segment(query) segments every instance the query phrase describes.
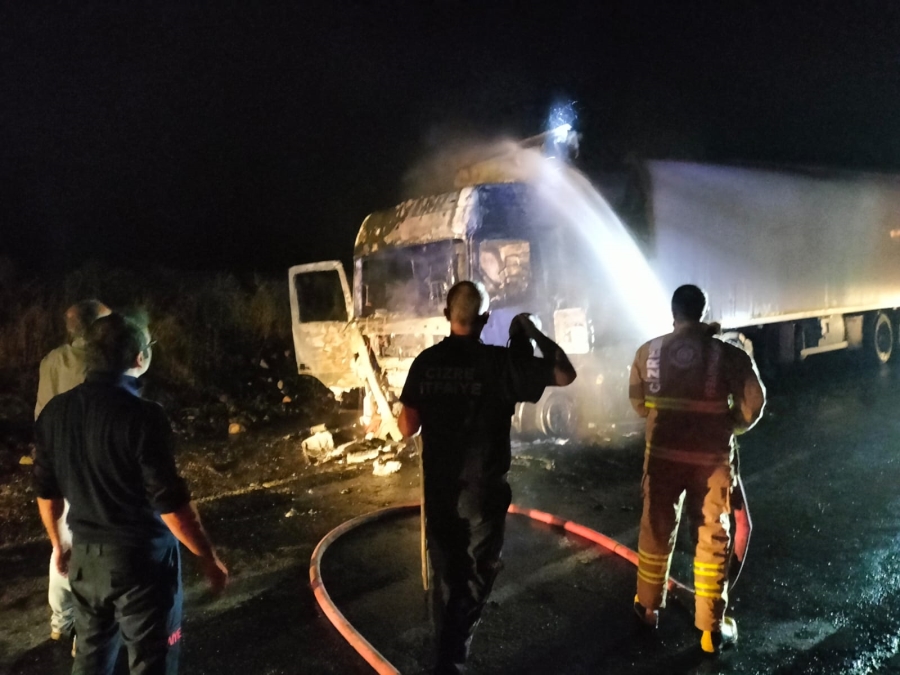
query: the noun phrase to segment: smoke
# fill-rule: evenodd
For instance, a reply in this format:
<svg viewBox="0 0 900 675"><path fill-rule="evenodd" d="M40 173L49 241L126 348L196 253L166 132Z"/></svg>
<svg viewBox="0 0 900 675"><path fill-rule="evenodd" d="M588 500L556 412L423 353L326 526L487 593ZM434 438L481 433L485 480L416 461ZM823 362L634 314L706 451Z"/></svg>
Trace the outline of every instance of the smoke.
<svg viewBox="0 0 900 675"><path fill-rule="evenodd" d="M634 336L644 341L671 328L668 297L655 271L641 251L631 233L601 194L582 173L562 162L554 160L540 160L535 169L535 177L531 180L542 200L548 205L571 234L580 238L588 249L592 260L585 267L585 272L591 277L583 283L595 283L595 301L605 302L618 312L615 320L632 328Z"/></svg>
<svg viewBox="0 0 900 675"><path fill-rule="evenodd" d="M440 147L414 164L404 177L404 190L410 197L446 193L467 185L503 182L523 182L532 185L538 197L538 208L545 211L539 219L561 226L567 237L580 239L583 251L582 264L571 264L552 272L565 278L565 285L571 290L565 302L581 301L592 306L594 314L604 317L604 326L597 328L607 337L638 343L671 329L668 296L634 239L608 202L584 174L565 162L544 156L540 146L523 147L517 142L504 137L490 139L459 136L441 140Z"/></svg>
<svg viewBox="0 0 900 675"><path fill-rule="evenodd" d="M508 182L527 183L532 189L533 224L545 223L552 230L544 240L536 233L532 246L541 250L542 293L551 292L553 297L542 297L545 308L520 306L515 302L500 302L493 310L484 337L495 344L505 344L512 312L545 310L543 319L557 324L554 337L572 347L585 374L595 384L574 402L584 415L611 423L629 418L627 389L629 367L636 348L646 340L672 329L667 294L629 231L607 201L586 176L562 160L547 158L540 137L527 140L524 145L503 137L490 139L459 136L443 140L438 148L413 164L402 180L406 199L448 193L469 185ZM404 312L415 306L416 287L396 283L387 288L389 310ZM481 257L476 263L486 277L492 274ZM569 329L563 329L565 311L571 311ZM532 253L518 252L515 258L530 261ZM430 266L439 268L439 261L432 260ZM516 243L504 240L500 247ZM529 281L538 285L537 275ZM493 251L489 246L482 253Z"/></svg>
<svg viewBox="0 0 900 675"><path fill-rule="evenodd" d="M486 160L515 153L521 150L514 140L502 137L490 138L453 134L445 138L433 138L432 142L438 147L415 161L402 178L401 190L403 199L447 193L457 189L457 177L460 172ZM441 132L435 132L434 136L442 136Z"/></svg>

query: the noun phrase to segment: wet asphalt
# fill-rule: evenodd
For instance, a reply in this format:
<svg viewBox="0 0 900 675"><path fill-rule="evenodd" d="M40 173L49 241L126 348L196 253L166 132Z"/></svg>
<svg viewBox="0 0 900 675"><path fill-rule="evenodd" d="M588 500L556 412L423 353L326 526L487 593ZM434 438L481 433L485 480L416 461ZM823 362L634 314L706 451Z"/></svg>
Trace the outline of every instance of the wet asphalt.
<svg viewBox="0 0 900 675"><path fill-rule="evenodd" d="M770 396L764 420L740 441L742 469L754 524L747 564L732 594L731 611L739 626L739 644L716 661L700 657L690 597L672 597L655 634L638 631L630 616L635 570L626 562L576 537L516 515L509 516L503 570L473 643L470 673L741 673L900 673L900 556L900 392L900 360L881 368L864 368L850 355L825 355L768 383ZM320 612L308 587L308 561L316 542L332 528L353 516L418 498L417 462L408 457L398 475L373 477L370 466L331 466L275 488L203 503L202 513L234 576L227 594L217 599L207 597L189 555L184 562L187 597L182 673L373 673L347 645ZM405 514L367 525L338 540L325 555L322 578L342 612L403 673L427 673L431 636L418 556L418 520ZM591 444L518 442L511 477L515 502L580 522L635 548L640 510L641 438L636 436ZM0 673L53 674L69 672L71 662L63 645L46 641L45 545L31 544L0 550L0 580L4 587L0 616ZM672 574L690 583L690 529L683 523Z"/></svg>

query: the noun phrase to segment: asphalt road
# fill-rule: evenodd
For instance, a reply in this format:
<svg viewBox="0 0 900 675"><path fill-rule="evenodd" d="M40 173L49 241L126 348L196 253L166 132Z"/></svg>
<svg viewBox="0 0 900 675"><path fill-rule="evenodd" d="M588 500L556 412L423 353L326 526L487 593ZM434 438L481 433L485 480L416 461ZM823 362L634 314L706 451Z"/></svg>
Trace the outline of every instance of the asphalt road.
<svg viewBox="0 0 900 675"><path fill-rule="evenodd" d="M747 564L732 597L731 612L740 627L739 645L715 662L699 657L690 599L672 598L655 635L640 635L629 618L635 571L629 564L573 536L510 515L504 569L473 644L472 673L780 673L900 673L900 618L895 610L900 592L900 495L899 361L883 369L862 370L851 357L821 358L771 384L765 420L742 440L742 471L755 524ZM416 499L418 479L415 462L407 460L399 474L382 478L371 476L371 467L332 467L271 489L216 499L203 504L203 515L234 575L234 582L222 598L207 598L191 560L185 556L187 595L183 672L191 674L372 673L321 615L308 588L308 561L315 543L333 527L358 514ZM404 673L427 672L430 633L418 562L418 522L402 516L373 524L341 538L326 554L323 579L341 609L363 634ZM641 440L632 438L595 445L537 443L518 445L511 475L515 502L583 523L635 547L640 509ZM47 640L45 593L46 545L0 548L0 672L55 675L70 671L65 647ZM673 574L689 583L689 536L684 523Z"/></svg>

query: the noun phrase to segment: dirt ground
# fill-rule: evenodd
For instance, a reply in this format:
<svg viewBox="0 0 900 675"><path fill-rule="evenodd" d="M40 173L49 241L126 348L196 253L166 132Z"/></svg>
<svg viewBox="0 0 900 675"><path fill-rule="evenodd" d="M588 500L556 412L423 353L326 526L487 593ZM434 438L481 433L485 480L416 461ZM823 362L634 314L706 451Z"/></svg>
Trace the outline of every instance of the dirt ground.
<svg viewBox="0 0 900 675"><path fill-rule="evenodd" d="M190 487L193 498L201 503L217 496L270 488L303 475L326 471L340 466L340 459L335 459L331 466L308 458L301 448L301 443L310 433L309 415L299 415L293 419L284 419L263 428L216 439L176 440L176 461L180 472ZM19 464L10 468L0 484L0 546L5 547L44 539L31 481L31 465ZM333 432L337 441L362 437L363 431L353 424L354 412L344 411L338 415L328 418L329 426L341 425L341 430Z"/></svg>
<svg viewBox="0 0 900 675"><path fill-rule="evenodd" d="M175 459L197 502L205 524L233 576L228 592L220 599L209 598L190 554L183 558L189 624L240 605L260 592L259 584L283 587L285 577L302 580L300 569L308 560L313 545L330 527L352 515L397 498L393 491L398 487L401 499L415 499L418 482L418 464L411 447L394 453L403 470L390 476L373 478L373 460L351 463L341 457L325 462L307 456L300 445L310 432L309 416L300 416L223 439L179 442ZM47 640L49 612L46 602L46 566L50 550L38 516L31 484L31 466L20 465L4 476L0 492L0 556L3 568L0 583L0 674L66 672L72 662L62 646ZM365 431L353 422L357 411L345 411L327 420L337 443L361 438ZM279 533L277 542L270 541L265 529L275 523L293 534ZM195 646L189 653L203 662L210 657ZM195 636L207 630L193 624ZM185 672L196 670L196 665L185 664ZM343 646L336 640L333 649L343 652ZM266 525L255 523L261 517Z"/></svg>
<svg viewBox="0 0 900 675"><path fill-rule="evenodd" d="M635 575L632 565L553 528L510 517L503 572L476 635L471 663L473 673L600 673L785 675L846 673L856 675L900 672L898 616L884 609L900 601L900 500L895 489L900 476L900 392L896 367L864 372L836 358L830 371L807 369L770 386L766 416L741 442L741 469L755 521L750 557L728 604L741 626L741 644L717 663L700 659L692 598L674 599L654 637L635 630L630 614ZM293 427L255 429L231 440L182 445L177 459L194 485L202 517L232 575L228 590L219 598L209 598L195 560L184 555L185 609L183 672L198 675L241 673L265 675L361 675L372 671L324 617L308 581L311 553L326 534L355 516L417 500L420 481L417 460L406 451L400 453L401 470L385 476L373 475L373 462L308 464L299 446L310 419ZM322 579L344 615L405 673L424 673L431 657L427 604L421 587L418 524L413 516L360 528L334 544L323 561ZM571 519L635 549L641 510L642 438L635 435L619 443L534 442L514 444L510 482L516 503ZM32 497L22 492L13 512L25 514L18 545L0 544L0 675L64 675L72 670L68 646L48 640L47 571L49 547L40 532ZM674 578L690 583L693 561L690 530L682 527L672 569ZM16 468L16 486L26 485L27 468Z"/></svg>
<svg viewBox="0 0 900 675"><path fill-rule="evenodd" d="M241 368L235 368L237 383L225 390L218 388L203 390L177 389L149 376L142 395L161 404L168 414L176 440L176 461L197 500L293 476L311 468L311 464L299 445L309 434L310 427L324 423L331 429L342 428L337 440L348 440L362 433L352 426L358 418L355 398L349 396L342 406L329 391L312 377L298 375L289 353L269 351L262 358L244 359ZM33 540L41 535L31 484L31 466L19 462L33 454L33 410L37 383L36 368L0 371L0 547ZM229 427L237 427L240 433L229 434Z"/></svg>

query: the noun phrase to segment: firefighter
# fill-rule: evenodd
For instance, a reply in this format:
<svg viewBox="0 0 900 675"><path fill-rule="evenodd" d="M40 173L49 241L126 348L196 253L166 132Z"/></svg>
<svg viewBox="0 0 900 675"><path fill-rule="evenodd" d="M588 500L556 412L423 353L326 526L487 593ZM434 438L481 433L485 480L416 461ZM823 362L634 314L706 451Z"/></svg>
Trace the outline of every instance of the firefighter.
<svg viewBox="0 0 900 675"><path fill-rule="evenodd" d="M397 424L406 438L421 431L423 443L423 469L427 548L435 579L430 584L436 631L437 661L435 674L463 673L471 640L499 568L506 514L512 496L506 477L510 466L510 424L516 401L538 402L546 386L567 386L577 375L563 349L538 330L526 314L516 316L510 325L510 348L486 345L478 339L488 319L483 292L471 281L461 281L448 291L445 313L452 333L443 341L423 351L413 362L401 395L403 407ZM533 355L532 339L542 353L540 359Z"/></svg>
<svg viewBox="0 0 900 675"><path fill-rule="evenodd" d="M714 338L708 325L701 322L707 307L706 294L695 285L682 285L672 294L673 332L646 342L637 352L631 370L629 396L634 410L646 420L646 446L642 486L644 503L638 546L639 559L635 611L644 625L656 627L659 609L665 607L669 571L682 508L686 504L696 544L694 559L695 625L701 632L701 650L712 655L737 639L736 623L726 613L729 586L728 575L732 543L730 521L733 506L732 495L738 480L734 436L751 428L761 416L766 395L753 359L744 350Z"/></svg>

